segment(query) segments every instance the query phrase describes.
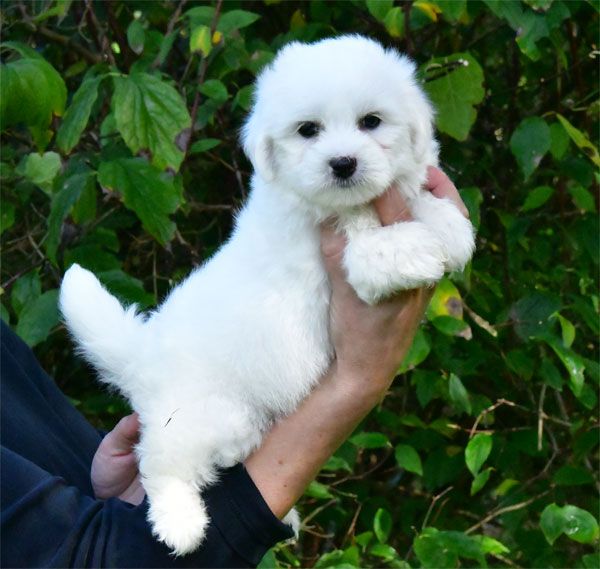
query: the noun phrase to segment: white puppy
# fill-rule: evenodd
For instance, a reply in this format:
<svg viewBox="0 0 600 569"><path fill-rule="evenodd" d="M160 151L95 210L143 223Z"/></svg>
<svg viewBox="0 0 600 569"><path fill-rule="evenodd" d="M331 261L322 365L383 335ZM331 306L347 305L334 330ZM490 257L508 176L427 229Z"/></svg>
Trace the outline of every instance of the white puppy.
<svg viewBox="0 0 600 569"><path fill-rule="evenodd" d="M432 284L447 270L461 269L470 258L474 247L472 227L450 201L437 199L421 188L426 179L426 167L437 163L437 145L432 134L432 109L414 78L414 64L396 52L360 36L344 36L311 44L289 43L258 78L255 104L243 130L243 146L255 168L251 195L237 219L234 234L212 259L176 287L156 312L140 316L132 306L125 310L91 273L74 264L65 275L60 294L61 311L84 356L99 370L102 381L119 388L139 414L143 432L137 449L144 486L150 502L149 517L156 535L179 555L189 552L201 543L208 521L200 491L215 480L219 469L242 461L256 448L273 421L293 411L324 374L334 357L328 330L329 283L320 255L319 222L335 214L348 241L344 260L349 282L363 300L371 304L398 290ZM369 203L393 184L405 196L415 220L382 228Z"/></svg>

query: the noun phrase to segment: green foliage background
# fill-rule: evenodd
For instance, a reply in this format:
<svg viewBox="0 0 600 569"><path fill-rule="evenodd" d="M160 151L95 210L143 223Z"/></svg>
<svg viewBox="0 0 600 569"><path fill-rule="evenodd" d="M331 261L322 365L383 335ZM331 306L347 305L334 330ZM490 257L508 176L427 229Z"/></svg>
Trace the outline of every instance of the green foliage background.
<svg viewBox="0 0 600 569"><path fill-rule="evenodd" d="M147 308L159 301L174 283L211 255L230 233L234 211L245 199L250 167L237 144L237 133L250 103L254 76L280 46L291 39L310 40L345 32L365 33L414 56L420 67L420 77L436 107L443 166L457 184L478 228L478 250L470 267L440 283L421 331L387 398L327 464L300 504L306 527L297 545L278 547L263 560L262 567L453 567L460 566L599 567L598 542L598 179L598 2L543 0L508 1L482 0L303 2L260 1L212 3L38 0L30 2L3 1L0 120L2 131L2 317L33 346L46 369L91 421L109 428L126 409L123 402L99 389L68 341L56 310L57 287L66 268L75 261L96 272L107 286L125 300Z"/></svg>

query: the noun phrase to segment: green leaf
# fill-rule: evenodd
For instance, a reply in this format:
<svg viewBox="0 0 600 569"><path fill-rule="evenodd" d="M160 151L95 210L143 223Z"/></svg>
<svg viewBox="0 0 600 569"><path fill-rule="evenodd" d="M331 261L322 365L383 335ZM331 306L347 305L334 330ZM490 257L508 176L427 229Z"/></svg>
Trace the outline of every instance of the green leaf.
<svg viewBox="0 0 600 569"><path fill-rule="evenodd" d="M470 53L457 53L446 57L432 59L420 70L425 73L425 89L436 109L436 124L438 129L458 140L466 140L470 130L476 119L477 113L475 106L483 100L485 93L483 86L484 78L483 70L475 58Z"/></svg>
<svg viewBox="0 0 600 569"><path fill-rule="evenodd" d="M470 440L465 450L465 461L468 468L472 475L476 476L480 469L491 453L493 443L492 436L487 434L479 433Z"/></svg>
<svg viewBox="0 0 600 569"><path fill-rule="evenodd" d="M215 13L215 8L211 6L198 6L190 9L186 11L185 16L189 18L192 26L203 25L210 26L213 20Z"/></svg>
<svg viewBox="0 0 600 569"><path fill-rule="evenodd" d="M547 37L552 29L557 26L564 17L568 16L568 12L557 12L553 14L554 20L542 14L538 14L530 9L524 6L519 2L506 2L503 0L484 0L487 5L498 17L503 18L507 21L512 29L517 33L516 42L520 49L526 56L535 61L537 61L542 56L537 44L540 40Z"/></svg>
<svg viewBox="0 0 600 569"><path fill-rule="evenodd" d="M370 14L376 19L381 22L384 21L386 15L393 7L393 0L366 0L366 6Z"/></svg>
<svg viewBox="0 0 600 569"><path fill-rule="evenodd" d="M554 351L563 364L569 375L570 383L570 388L577 397L582 394L585 379L584 376L585 365L581 357L565 346L560 342L552 338L548 338L546 341Z"/></svg>
<svg viewBox="0 0 600 569"><path fill-rule="evenodd" d="M398 556L397 551L393 547L386 544L376 543L369 548L369 553L374 556L379 557L387 561L395 560Z"/></svg>
<svg viewBox="0 0 600 569"><path fill-rule="evenodd" d="M277 561L273 548L271 548L265 554L257 566L257 569L276 569L280 567Z"/></svg>
<svg viewBox="0 0 600 569"><path fill-rule="evenodd" d="M159 169L170 167L177 171L183 159L183 153L175 144L176 136L191 125L191 119L184 102L180 95L172 86L150 74L138 72L127 76L114 76L115 91L111 102L117 127L127 145L134 154L142 150L149 150L152 155L152 162Z"/></svg>
<svg viewBox="0 0 600 569"><path fill-rule="evenodd" d="M469 395L466 389L458 376L451 374L449 381L449 393L451 401L457 409L470 415L472 411L471 403Z"/></svg>
<svg viewBox="0 0 600 569"><path fill-rule="evenodd" d="M26 306L32 304L41 294L41 281L37 270L34 270L27 273L17 279L12 288L11 295L11 304L18 316Z"/></svg>
<svg viewBox="0 0 600 569"><path fill-rule="evenodd" d="M553 477L553 482L560 486L576 486L590 484L594 484L594 476L587 470L583 468L569 465L567 464L557 470Z"/></svg>
<svg viewBox="0 0 600 569"><path fill-rule="evenodd" d="M595 553L589 554L582 556L582 562L585 569L597 569L600 565L600 551Z"/></svg>
<svg viewBox="0 0 600 569"><path fill-rule="evenodd" d="M206 57L212 52L212 40L210 27L206 25L200 25L193 28L190 38L189 46L191 53L198 53L205 57Z"/></svg>
<svg viewBox="0 0 600 569"><path fill-rule="evenodd" d="M540 293L536 293L522 298L510 307L509 315L513 322L516 332L520 338L526 341L532 338L541 338L546 336L552 324L551 318L553 314L561 309L561 303L556 297Z"/></svg>
<svg viewBox="0 0 600 569"><path fill-rule="evenodd" d="M443 381L438 373L418 369L414 371L411 378L411 383L416 386L416 395L422 408L426 407L429 402L435 398L442 396L442 391Z"/></svg>
<svg viewBox="0 0 600 569"><path fill-rule="evenodd" d="M306 495L314 498L321 499L333 498L333 496L330 492L327 486L316 481L312 481L307 488L305 492Z"/></svg>
<svg viewBox="0 0 600 569"><path fill-rule="evenodd" d="M43 154L31 153L26 157L24 165L24 174L26 178L36 185L46 193L50 195L53 183L61 168L61 160L59 155L55 152L50 151Z"/></svg>
<svg viewBox="0 0 600 569"><path fill-rule="evenodd" d="M534 359L524 350L520 349L514 349L507 352L505 356L506 362L510 370L517 374L520 377L526 380L531 379L536 363Z"/></svg>
<svg viewBox="0 0 600 569"><path fill-rule="evenodd" d="M449 278L443 277L436 286L435 291L427 309L427 315L428 319L432 320L437 317L442 316L450 316L461 320L463 316L463 304L461 294Z"/></svg>
<svg viewBox="0 0 600 569"><path fill-rule="evenodd" d="M388 447L390 444L388 437L382 433L374 432L362 432L353 436L349 439L351 443L360 448L369 449Z"/></svg>
<svg viewBox="0 0 600 569"><path fill-rule="evenodd" d="M190 147L189 154L196 154L200 153L205 152L212 149L221 144L220 140L212 138L206 138L196 142Z"/></svg>
<svg viewBox="0 0 600 569"><path fill-rule="evenodd" d="M236 9L223 13L220 18L217 24L217 30L225 35L229 35L233 31L249 26L255 22L260 18L260 15L248 11Z"/></svg>
<svg viewBox="0 0 600 569"><path fill-rule="evenodd" d="M404 13L400 7L394 7L387 12L383 21L385 27L391 37L398 39L402 38L404 34Z"/></svg>
<svg viewBox="0 0 600 569"><path fill-rule="evenodd" d="M436 529L427 527L421 532L413 542L413 547L416 555L424 569L454 569L457 565L458 559L458 555L454 548L441 547L439 536L440 532Z"/></svg>
<svg viewBox="0 0 600 569"><path fill-rule="evenodd" d="M570 138L566 131L560 122L555 122L550 125L551 144L550 147L550 152L555 159L559 160L564 156L569 146Z"/></svg>
<svg viewBox="0 0 600 569"><path fill-rule="evenodd" d="M233 100L232 105L233 108L240 107L245 111L249 111L251 107L253 98L254 89L254 85L248 85L238 90Z"/></svg>
<svg viewBox="0 0 600 569"><path fill-rule="evenodd" d="M0 234L2 234L13 226L15 221L15 206L8 202L4 201L0 210Z"/></svg>
<svg viewBox="0 0 600 569"><path fill-rule="evenodd" d="M596 213L596 207L594 198L592 194L587 190L583 187L579 185L575 185L570 187L569 188L569 192L577 208L584 211L592 213Z"/></svg>
<svg viewBox="0 0 600 569"><path fill-rule="evenodd" d="M596 147L588 138L585 134L572 125L565 117L557 113L556 116L571 139L596 166L600 166L600 156Z"/></svg>
<svg viewBox="0 0 600 569"><path fill-rule="evenodd" d="M74 205L86 189L95 185L94 174L90 169L86 167L66 179L59 190L52 197L51 210L48 219L48 231L45 243L45 247L48 258L56 265L56 254L60 242L61 230L63 222L72 209Z"/></svg>
<svg viewBox="0 0 600 569"><path fill-rule="evenodd" d="M477 541L480 545L481 550L483 554L488 554L499 555L511 552L506 546L497 540L488 536L484 535L477 535L472 537L473 540Z"/></svg>
<svg viewBox="0 0 600 569"><path fill-rule="evenodd" d="M30 346L34 346L45 340L48 336L53 328L59 323L58 300L58 290L54 289L46 292L24 307L20 315L16 330L17 334Z"/></svg>
<svg viewBox="0 0 600 569"><path fill-rule="evenodd" d="M74 95L71 104L66 112L62 123L57 134L57 144L61 151L66 154L70 153L71 151L79 141L80 137L88 122L92 107L98 96L98 87L104 76L90 77L84 81Z"/></svg>
<svg viewBox="0 0 600 569"><path fill-rule="evenodd" d="M472 496L479 492L485 485L489 479L491 473L493 469L491 468L487 468L475 475L474 479L471 485L470 495Z"/></svg>
<svg viewBox="0 0 600 569"><path fill-rule="evenodd" d="M401 366L398 371L398 373L404 373L409 370L414 368L424 361L429 354L431 349L428 337L422 328L419 328L416 333L411 346L403 361Z"/></svg>
<svg viewBox="0 0 600 569"><path fill-rule="evenodd" d="M530 117L523 120L517 127L513 133L510 140L510 148L517 161L525 179L528 179L533 172L538 166L544 156L550 150L550 130L546 122L542 119L538 117Z"/></svg>
<svg viewBox="0 0 600 569"><path fill-rule="evenodd" d="M563 380L558 370L554 364L547 359L543 359L541 363L539 375L545 383L551 387L560 391L562 390Z"/></svg>
<svg viewBox="0 0 600 569"><path fill-rule="evenodd" d="M224 84L220 81L215 79L211 79L206 81L201 85L199 89L201 93L214 100L220 103L225 102L228 98L228 94L227 89Z"/></svg>
<svg viewBox="0 0 600 569"><path fill-rule="evenodd" d="M477 187L468 187L459 189L461 197L469 212L470 219L476 231L478 231L480 226L480 207L483 202L483 196L481 190Z"/></svg>
<svg viewBox="0 0 600 569"><path fill-rule="evenodd" d="M329 458L322 468L323 470L332 471L344 470L348 472L353 472L351 467L346 460L340 457L334 455Z"/></svg>
<svg viewBox="0 0 600 569"><path fill-rule="evenodd" d="M449 20L451 22L455 22L459 20L465 13L467 4L467 0L437 0L435 2L440 9L445 19Z"/></svg>
<svg viewBox="0 0 600 569"><path fill-rule="evenodd" d="M396 446L395 453L395 457L399 466L410 472L412 472L421 476L424 474L420 457L416 450L411 445L401 445Z"/></svg>
<svg viewBox="0 0 600 569"><path fill-rule="evenodd" d="M34 50L16 42L6 42L2 45L18 51L25 57L5 64L0 64L0 129L3 130L10 126L20 123L24 124L29 128L38 150L44 150L51 138L50 125L53 115L61 116L64 111L66 100L66 86L60 74Z"/></svg>
<svg viewBox="0 0 600 569"><path fill-rule="evenodd" d="M573 324L566 318L559 314L556 315L560 323L562 334L562 338L563 344L566 348L570 348L574 341L576 334L575 328Z"/></svg>
<svg viewBox="0 0 600 569"><path fill-rule="evenodd" d="M97 277L108 290L128 305L136 303L140 308L146 308L156 303L156 300L153 294L146 292L141 281L119 269L97 272Z"/></svg>
<svg viewBox="0 0 600 569"><path fill-rule="evenodd" d="M521 211L524 212L539 208L547 202L554 193L554 188L547 186L540 186L535 188L528 193L524 203L521 207Z"/></svg>
<svg viewBox="0 0 600 569"><path fill-rule="evenodd" d="M547 506L542 513L540 521L540 526L549 544L553 545L556 539L563 533L571 539L580 543L592 543L598 539L599 533L599 528L597 520L587 511L572 505L566 505L562 508L554 503Z"/></svg>
<svg viewBox="0 0 600 569"><path fill-rule="evenodd" d="M142 24L139 20L135 19L128 25L127 31L127 37L128 43L133 52L139 55L143 52L144 48L145 38L145 32L144 28Z"/></svg>
<svg viewBox="0 0 600 569"><path fill-rule="evenodd" d="M169 214L176 211L180 200L179 193L171 177L162 174L143 159L120 159L101 163L98 172L98 179L101 185L122 194L125 206L135 212L142 222L146 230L151 234L162 244L167 243L173 236L175 229L175 225L169 218Z"/></svg>
<svg viewBox="0 0 600 569"><path fill-rule="evenodd" d="M444 334L450 336L469 336L470 326L463 320L458 319L451 316L439 316L432 319L431 321L435 328Z"/></svg>
<svg viewBox="0 0 600 569"><path fill-rule="evenodd" d="M385 509L379 508L376 513L373 522L373 526L374 532L376 536L380 543L386 543L390 535L392 527L392 518L389 512Z"/></svg>

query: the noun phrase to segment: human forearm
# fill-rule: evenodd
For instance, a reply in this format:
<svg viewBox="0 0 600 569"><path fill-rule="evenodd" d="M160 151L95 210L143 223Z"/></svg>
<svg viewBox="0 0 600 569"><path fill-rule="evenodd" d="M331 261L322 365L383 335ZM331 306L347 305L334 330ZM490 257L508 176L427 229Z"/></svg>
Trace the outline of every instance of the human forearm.
<svg viewBox="0 0 600 569"><path fill-rule="evenodd" d="M281 518L290 510L322 466L378 401L377 393L373 391L360 392L358 383L348 381L334 365L315 390L292 415L283 419L268 433L261 446L245 463L246 469L274 514Z"/></svg>

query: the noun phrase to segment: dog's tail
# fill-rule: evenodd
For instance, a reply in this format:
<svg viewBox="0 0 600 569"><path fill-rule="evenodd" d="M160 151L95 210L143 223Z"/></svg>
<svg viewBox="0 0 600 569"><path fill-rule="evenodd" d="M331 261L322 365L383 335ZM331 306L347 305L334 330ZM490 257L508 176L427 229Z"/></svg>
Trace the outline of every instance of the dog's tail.
<svg viewBox="0 0 600 569"><path fill-rule="evenodd" d="M74 263L66 273L60 289L59 305L66 324L83 354L99 371L101 379L128 394L128 370L135 366L132 360L139 351L138 345L141 340L141 329L144 325L143 317L135 313L135 305L124 309L120 302L105 289L91 272Z"/></svg>

